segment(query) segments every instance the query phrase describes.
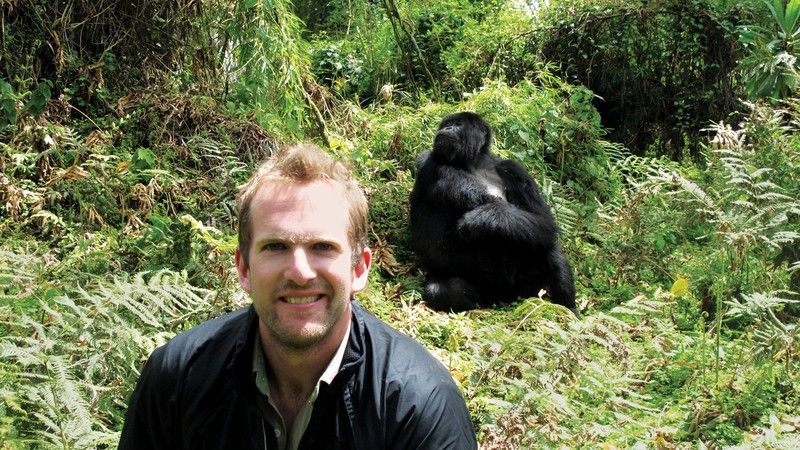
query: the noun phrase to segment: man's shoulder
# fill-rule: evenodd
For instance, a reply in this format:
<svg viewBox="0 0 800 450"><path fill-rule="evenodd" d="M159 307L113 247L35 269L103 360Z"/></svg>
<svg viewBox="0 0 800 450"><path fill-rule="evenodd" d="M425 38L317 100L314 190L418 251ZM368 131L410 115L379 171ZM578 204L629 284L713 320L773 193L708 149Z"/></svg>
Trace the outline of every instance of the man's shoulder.
<svg viewBox="0 0 800 450"><path fill-rule="evenodd" d="M364 357L368 362L364 364L363 383L365 388L362 392L372 393L378 411L385 411L385 415L375 414L375 429L382 430L393 439L386 447L400 448L477 449L475 435L465 401L449 370L429 351L420 343L390 326L361 308L357 313L357 318L364 326Z"/></svg>
<svg viewBox="0 0 800 450"><path fill-rule="evenodd" d="M368 357L378 365L388 369L388 374L394 379L403 379L410 381L418 377L439 379L444 381L453 382L450 373L434 355L420 343L407 335L389 325L362 308L360 308L365 330L365 337L369 342L370 353Z"/></svg>
<svg viewBox="0 0 800 450"><path fill-rule="evenodd" d="M245 307L202 323L176 335L165 344L154 351L150 359L157 360L166 367L170 367L174 369L184 367L202 355L211 353L219 355L225 355L238 345L242 345L247 337L249 327L252 326L252 317L254 313L251 308Z"/></svg>

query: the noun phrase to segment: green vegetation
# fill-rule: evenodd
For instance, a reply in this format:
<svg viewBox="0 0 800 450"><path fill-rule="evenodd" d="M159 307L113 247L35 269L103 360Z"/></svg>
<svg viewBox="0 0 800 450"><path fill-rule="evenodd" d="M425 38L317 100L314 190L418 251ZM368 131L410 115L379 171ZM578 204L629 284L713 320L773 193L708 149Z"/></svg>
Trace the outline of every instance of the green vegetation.
<svg viewBox="0 0 800 450"><path fill-rule="evenodd" d="M790 0L784 5L780 0L775 0L767 4L773 20L770 29L755 25L741 27L740 41L749 48L750 53L742 62L742 67L747 79L747 92L754 97L763 97L784 98L797 89L797 79L800 62L797 58L800 54L800 1Z"/></svg>
<svg viewBox="0 0 800 450"><path fill-rule="evenodd" d="M501 0L382 1L241 0L58 2L39 0L0 0L0 448L114 448L137 373L149 352L181 330L247 303L234 270L236 189L259 161L284 142L311 139L352 164L370 199L371 240L376 262L369 289L358 298L369 310L420 341L447 365L463 390L483 448L792 448L800 446L800 330L800 99L797 95L800 1L617 1L551 0L534 9ZM447 113L467 109L483 114L496 130L495 152L520 161L537 179L561 226L564 248L574 268L582 319L535 297L504 308L457 314L434 313L420 302L421 272L408 246L407 205L416 154L429 148L438 121Z"/></svg>

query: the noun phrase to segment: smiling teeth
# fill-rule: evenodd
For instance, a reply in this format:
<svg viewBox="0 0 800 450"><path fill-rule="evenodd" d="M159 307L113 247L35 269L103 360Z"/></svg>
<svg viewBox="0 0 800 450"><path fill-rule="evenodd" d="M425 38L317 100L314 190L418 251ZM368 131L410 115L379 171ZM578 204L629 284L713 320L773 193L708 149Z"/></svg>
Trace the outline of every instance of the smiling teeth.
<svg viewBox="0 0 800 450"><path fill-rule="evenodd" d="M290 304L302 304L311 303L317 300L319 298L316 296L304 296L302 297L285 297L286 302Z"/></svg>

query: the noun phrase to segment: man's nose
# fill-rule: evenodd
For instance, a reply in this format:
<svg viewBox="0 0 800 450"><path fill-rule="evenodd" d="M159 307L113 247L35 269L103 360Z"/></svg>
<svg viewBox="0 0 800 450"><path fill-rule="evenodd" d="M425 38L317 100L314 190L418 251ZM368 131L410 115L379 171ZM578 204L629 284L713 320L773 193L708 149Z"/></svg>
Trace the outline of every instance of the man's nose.
<svg viewBox="0 0 800 450"><path fill-rule="evenodd" d="M302 285L316 277L316 272L311 266L307 252L304 248L297 248L292 252L291 257L290 264L286 272L286 278L298 284Z"/></svg>

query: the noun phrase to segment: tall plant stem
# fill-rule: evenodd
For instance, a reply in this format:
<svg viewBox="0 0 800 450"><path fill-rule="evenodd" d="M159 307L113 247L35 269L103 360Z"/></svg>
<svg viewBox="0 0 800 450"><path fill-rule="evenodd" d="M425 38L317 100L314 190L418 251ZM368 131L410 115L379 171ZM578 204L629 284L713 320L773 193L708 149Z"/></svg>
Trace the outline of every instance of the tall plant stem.
<svg viewBox="0 0 800 450"><path fill-rule="evenodd" d="M394 0L383 0L383 4L392 26L396 42L401 53L406 67L407 75L414 85L417 88L410 57L402 44L401 31L406 35L414 49L425 73L434 89L434 97L438 99L440 95L437 81L430 71L420 48L413 34L403 26L402 21Z"/></svg>

